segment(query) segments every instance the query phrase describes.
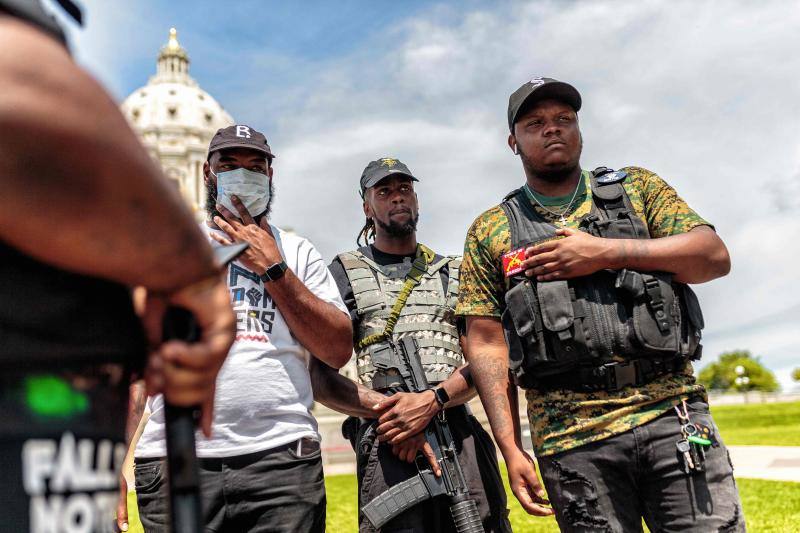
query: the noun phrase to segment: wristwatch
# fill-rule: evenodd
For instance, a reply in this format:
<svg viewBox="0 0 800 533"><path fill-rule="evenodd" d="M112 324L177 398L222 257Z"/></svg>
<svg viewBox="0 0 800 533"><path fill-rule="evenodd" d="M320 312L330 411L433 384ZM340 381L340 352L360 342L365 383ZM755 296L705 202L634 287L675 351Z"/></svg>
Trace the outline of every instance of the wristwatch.
<svg viewBox="0 0 800 533"><path fill-rule="evenodd" d="M288 268L287 264L283 261L274 264L267 268L264 274L259 277L264 283L277 280L281 278L285 273Z"/></svg>
<svg viewBox="0 0 800 533"><path fill-rule="evenodd" d="M444 409L445 406L450 400L449 394L447 392L443 387L439 387L432 389L434 393L436 401L440 408L440 409Z"/></svg>

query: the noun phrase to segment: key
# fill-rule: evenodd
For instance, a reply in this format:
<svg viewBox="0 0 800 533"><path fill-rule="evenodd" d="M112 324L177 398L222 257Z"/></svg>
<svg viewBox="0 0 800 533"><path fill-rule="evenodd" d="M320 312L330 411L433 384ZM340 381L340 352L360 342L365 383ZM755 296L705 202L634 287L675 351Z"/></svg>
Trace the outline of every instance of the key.
<svg viewBox="0 0 800 533"><path fill-rule="evenodd" d="M682 439L676 442L676 446L679 453L683 456L684 464L687 473L694 471L694 463L692 459L691 446L687 439Z"/></svg>
<svg viewBox="0 0 800 533"><path fill-rule="evenodd" d="M692 472L702 472L706 469L704 463L705 455L702 446L697 445L690 442L689 451L692 461Z"/></svg>

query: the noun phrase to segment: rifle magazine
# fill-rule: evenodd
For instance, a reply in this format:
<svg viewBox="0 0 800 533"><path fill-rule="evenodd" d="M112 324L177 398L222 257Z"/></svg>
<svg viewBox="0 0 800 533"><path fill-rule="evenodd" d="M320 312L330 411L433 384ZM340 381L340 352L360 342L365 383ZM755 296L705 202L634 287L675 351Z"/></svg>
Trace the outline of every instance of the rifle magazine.
<svg viewBox="0 0 800 533"><path fill-rule="evenodd" d="M392 487L378 496L362 508L362 512L374 528L380 528L388 521L421 502L432 497L426 485L419 475L415 476Z"/></svg>

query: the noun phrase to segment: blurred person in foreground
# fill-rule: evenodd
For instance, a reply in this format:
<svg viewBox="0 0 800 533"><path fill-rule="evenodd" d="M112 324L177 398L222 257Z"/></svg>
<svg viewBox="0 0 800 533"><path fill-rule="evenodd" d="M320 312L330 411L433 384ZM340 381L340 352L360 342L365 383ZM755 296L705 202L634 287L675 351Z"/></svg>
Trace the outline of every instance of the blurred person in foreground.
<svg viewBox="0 0 800 533"><path fill-rule="evenodd" d="M215 377L233 340L234 315L210 247L180 197L147 154L107 93L71 59L62 29L38 1L0 0L0 176L6 208L0 212L0 468L0 499L3 503L2 531L40 531L74 527L97 531L111 528L118 472L125 454L124 419L131 375L144 373L150 393L163 392L175 405L202 405L202 430L210 432ZM160 322L167 305L182 306L193 313L204 333L198 343L161 342ZM149 294L141 319L133 311L131 287L143 286ZM81 12L68 0L59 1L77 21Z"/></svg>
<svg viewBox="0 0 800 533"><path fill-rule="evenodd" d="M700 331L704 324L699 304L688 284L707 282L726 275L731 267L727 249L711 225L688 206L671 186L653 172L633 165L616 171L601 166L590 173L579 166L583 140L577 119L582 97L572 85L549 78L533 78L510 96L508 110L509 148L520 157L526 183L476 219L467 233L457 314L467 317L467 358L498 445L506 461L511 489L528 513L538 515L555 514L561 531L641 531L643 518L651 531L743 531L744 520L729 458L708 410L706 391L695 381L691 361L700 358ZM548 507L532 459L522 450L515 385L509 378L509 368L516 383L525 389L533 447L552 508Z"/></svg>

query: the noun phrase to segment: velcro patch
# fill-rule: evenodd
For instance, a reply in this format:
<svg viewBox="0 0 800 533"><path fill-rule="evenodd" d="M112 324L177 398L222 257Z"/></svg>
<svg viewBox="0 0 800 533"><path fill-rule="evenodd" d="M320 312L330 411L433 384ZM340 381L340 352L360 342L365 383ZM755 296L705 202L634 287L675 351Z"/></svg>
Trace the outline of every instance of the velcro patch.
<svg viewBox="0 0 800 533"><path fill-rule="evenodd" d="M627 177L627 173L624 171L612 171L598 176L597 181L600 184L609 184L618 182L623 180Z"/></svg>
<svg viewBox="0 0 800 533"><path fill-rule="evenodd" d="M524 271L523 262L525 259L525 247L502 254L502 264L505 277L510 277Z"/></svg>

